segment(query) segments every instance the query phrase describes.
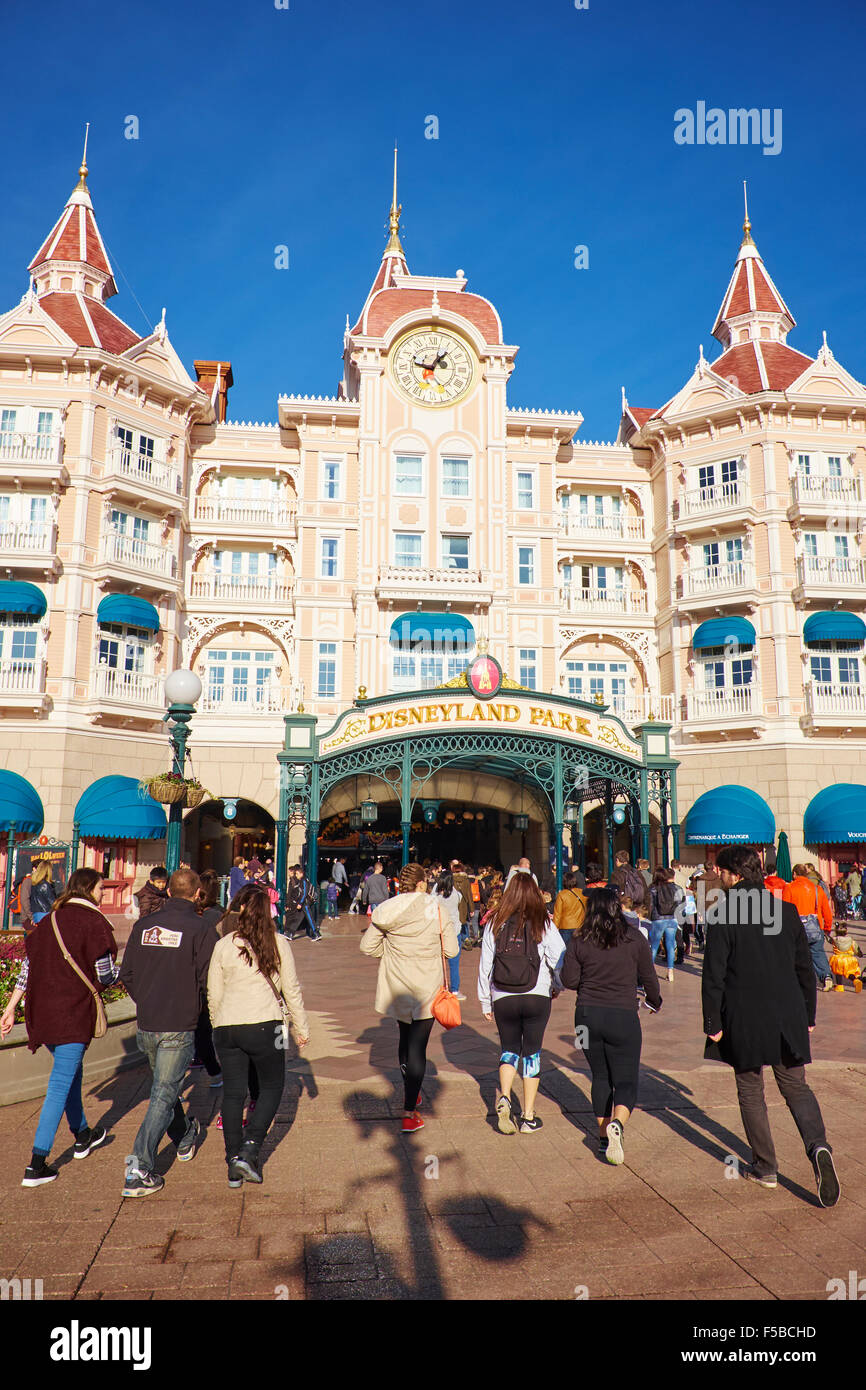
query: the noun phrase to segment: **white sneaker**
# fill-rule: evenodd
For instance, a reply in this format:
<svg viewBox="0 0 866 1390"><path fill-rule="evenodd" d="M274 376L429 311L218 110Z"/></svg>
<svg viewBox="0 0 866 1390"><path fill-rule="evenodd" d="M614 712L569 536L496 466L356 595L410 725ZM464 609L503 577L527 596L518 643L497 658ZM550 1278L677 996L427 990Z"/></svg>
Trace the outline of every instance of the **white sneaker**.
<svg viewBox="0 0 866 1390"><path fill-rule="evenodd" d="M455 999L462 1002L466 1000L467 996L463 993L457 990L454 994Z"/></svg>
<svg viewBox="0 0 866 1390"><path fill-rule="evenodd" d="M667 974L667 978L669 983L673 983L674 977L674 973L673 968L668 968Z"/></svg>
<svg viewBox="0 0 866 1390"><path fill-rule="evenodd" d="M606 1127L606 1132L608 1143L605 1155L606 1161L613 1165L619 1165L624 1162L623 1131L620 1122L612 1119Z"/></svg>

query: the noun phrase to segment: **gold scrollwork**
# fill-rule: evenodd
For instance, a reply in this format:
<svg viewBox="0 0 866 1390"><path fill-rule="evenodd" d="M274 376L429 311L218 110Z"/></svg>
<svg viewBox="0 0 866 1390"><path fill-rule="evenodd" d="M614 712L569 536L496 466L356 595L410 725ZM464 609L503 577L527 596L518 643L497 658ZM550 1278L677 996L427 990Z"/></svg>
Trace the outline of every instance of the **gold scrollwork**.
<svg viewBox="0 0 866 1390"><path fill-rule="evenodd" d="M632 745L623 741L617 732L612 726L600 723L597 732L598 741L604 744L615 746L633 758L635 755L635 750Z"/></svg>
<svg viewBox="0 0 866 1390"><path fill-rule="evenodd" d="M366 719L356 719L349 719L345 728L339 738L331 739L322 751L328 754L346 743L359 737L366 732Z"/></svg>

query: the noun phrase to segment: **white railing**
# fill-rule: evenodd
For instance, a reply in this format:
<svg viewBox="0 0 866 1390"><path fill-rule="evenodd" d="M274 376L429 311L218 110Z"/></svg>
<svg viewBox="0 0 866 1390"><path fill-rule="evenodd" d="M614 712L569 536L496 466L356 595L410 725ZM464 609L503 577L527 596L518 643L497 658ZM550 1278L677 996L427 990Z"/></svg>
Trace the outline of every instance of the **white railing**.
<svg viewBox="0 0 866 1390"><path fill-rule="evenodd" d="M643 541L645 537L645 521L641 516L605 514L601 516L569 510L562 510L560 517L560 529L563 534L569 536L590 536L602 541L606 539L617 540Z"/></svg>
<svg viewBox="0 0 866 1390"><path fill-rule="evenodd" d="M596 612L634 614L642 614L647 612L647 595L645 591L614 588L607 589L566 584L560 588L560 598L562 606L571 612Z"/></svg>
<svg viewBox="0 0 866 1390"><path fill-rule="evenodd" d="M688 720L710 720L717 722L736 717L752 715L758 704L757 692L753 686L745 686L740 688L730 688L688 693L686 697L687 714Z"/></svg>
<svg viewBox="0 0 866 1390"><path fill-rule="evenodd" d="M800 586L818 585L822 586L835 585L866 585L866 561L858 557L839 557L818 555L797 558L797 575Z"/></svg>
<svg viewBox="0 0 866 1390"><path fill-rule="evenodd" d="M34 693L44 692L45 662L40 658L21 658L0 663L0 694Z"/></svg>
<svg viewBox="0 0 866 1390"><path fill-rule="evenodd" d="M195 503L194 520L209 523L238 524L253 526L266 525L291 526L296 520L296 510L284 502L276 500L271 501L260 499L209 499L197 498Z"/></svg>
<svg viewBox="0 0 866 1390"><path fill-rule="evenodd" d="M116 446L109 451L106 463L106 473L117 475L125 479L177 495L180 491L180 476L177 470L165 462L120 446Z"/></svg>
<svg viewBox="0 0 866 1390"><path fill-rule="evenodd" d="M1 431L0 436L0 462L26 462L51 464L59 461L60 449L62 437L60 433L46 434L9 431Z"/></svg>
<svg viewBox="0 0 866 1390"><path fill-rule="evenodd" d="M121 564L173 579L176 571L176 558L166 547L118 532L110 532L103 536L102 553L101 557L104 562Z"/></svg>
<svg viewBox="0 0 866 1390"><path fill-rule="evenodd" d="M791 479L791 489L793 503L816 502L829 504L862 500L862 483L859 475L835 476L798 471Z"/></svg>
<svg viewBox="0 0 866 1390"><path fill-rule="evenodd" d="M207 714L246 715L287 712L291 706L291 691L278 687L248 687L232 686L212 687L203 694L197 705L197 712Z"/></svg>
<svg viewBox="0 0 866 1390"><path fill-rule="evenodd" d="M116 700L128 705L145 706L160 709L165 707L162 679L158 676L122 671L106 666L97 666L94 672L94 694L97 699Z"/></svg>
<svg viewBox="0 0 866 1390"><path fill-rule="evenodd" d="M673 723L673 695L655 695L645 691L642 697L628 696L611 698L607 711L616 715L629 727L633 727L646 721L651 715L654 721Z"/></svg>
<svg viewBox="0 0 866 1390"><path fill-rule="evenodd" d="M56 530L54 522L40 522L8 521L0 524L0 551L20 551L39 554L54 552Z"/></svg>
<svg viewBox="0 0 866 1390"><path fill-rule="evenodd" d="M693 597L712 593L722 590L735 590L755 587L755 572L752 562L739 560L725 562L689 570L683 575L683 592L686 597Z"/></svg>
<svg viewBox="0 0 866 1390"><path fill-rule="evenodd" d="M272 601L285 602L291 598L291 585L283 580L245 576L222 576L206 575L192 577L192 598L217 601L228 600L241 602L252 601Z"/></svg>
<svg viewBox="0 0 866 1390"><path fill-rule="evenodd" d="M449 587L453 586L462 589L474 587L489 587L489 578L484 571L478 569L440 568L433 568L418 566L382 566L379 571L379 584L397 585Z"/></svg>
<svg viewBox="0 0 866 1390"><path fill-rule="evenodd" d="M839 685L821 682L806 682L805 689L808 713L813 716L823 716L866 717L866 690L856 684Z"/></svg>
<svg viewBox="0 0 866 1390"><path fill-rule="evenodd" d="M748 489L744 478L733 481L685 491L680 500L680 515L687 516L723 510L748 505Z"/></svg>

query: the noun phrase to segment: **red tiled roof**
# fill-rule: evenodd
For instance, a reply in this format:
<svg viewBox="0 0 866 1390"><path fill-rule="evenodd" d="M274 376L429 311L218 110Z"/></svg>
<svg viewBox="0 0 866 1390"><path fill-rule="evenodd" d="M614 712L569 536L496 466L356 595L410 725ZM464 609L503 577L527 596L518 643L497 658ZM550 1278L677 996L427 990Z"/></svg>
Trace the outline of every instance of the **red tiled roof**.
<svg viewBox="0 0 866 1390"><path fill-rule="evenodd" d="M654 408L641 408L630 406L627 409L640 428L657 412Z"/></svg>
<svg viewBox="0 0 866 1390"><path fill-rule="evenodd" d="M727 318L746 313L754 307L750 301L750 292L745 261L741 261L737 267L730 293L727 298L727 303L723 306L722 315Z"/></svg>
<svg viewBox="0 0 866 1390"><path fill-rule="evenodd" d="M39 304L79 346L100 346L112 354L120 355L142 339L101 303L91 298L82 298L97 335L96 340L89 328L77 296L70 292L53 292L40 297Z"/></svg>
<svg viewBox="0 0 866 1390"><path fill-rule="evenodd" d="M711 368L714 373L729 381L746 394L756 394L766 390L782 393L814 360L780 342L751 341L731 348L712 364ZM762 361L767 383L765 387L761 372Z"/></svg>
<svg viewBox="0 0 866 1390"><path fill-rule="evenodd" d="M28 268L31 272L48 259L81 262L107 274L112 273L103 249L91 208L73 204L66 207L49 235ZM82 233L84 253L82 255Z"/></svg>
<svg viewBox="0 0 866 1390"><path fill-rule="evenodd" d="M392 323L407 312L430 308L432 295L428 289L405 289L389 288L378 292L369 304L365 324L362 316L352 330L380 338ZM491 305L481 297L463 292L443 291L437 295L441 309L461 316L480 330L487 343L500 342L501 330L497 316Z"/></svg>
<svg viewBox="0 0 866 1390"><path fill-rule="evenodd" d="M753 258L752 263L755 291L755 306L758 310L787 313L786 307L770 282L762 264L759 260Z"/></svg>
<svg viewBox="0 0 866 1390"><path fill-rule="evenodd" d="M76 296L68 292L54 292L43 296L39 301L40 305L69 336L80 346L97 346L88 328Z"/></svg>

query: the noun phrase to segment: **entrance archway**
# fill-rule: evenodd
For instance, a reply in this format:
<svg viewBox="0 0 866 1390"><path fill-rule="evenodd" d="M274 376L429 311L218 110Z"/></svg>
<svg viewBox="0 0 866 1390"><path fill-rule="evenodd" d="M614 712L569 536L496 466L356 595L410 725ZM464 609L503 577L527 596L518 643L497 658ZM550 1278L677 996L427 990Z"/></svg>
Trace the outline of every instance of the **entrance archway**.
<svg viewBox="0 0 866 1390"><path fill-rule="evenodd" d="M184 822L183 857L197 870L212 869L221 875L227 875L235 858L239 855L249 860L255 853L263 863L275 857L276 829L274 818L257 803L240 798L237 801L237 813L234 820L227 820L224 813L225 801L206 801L188 815Z"/></svg>

